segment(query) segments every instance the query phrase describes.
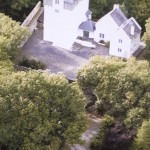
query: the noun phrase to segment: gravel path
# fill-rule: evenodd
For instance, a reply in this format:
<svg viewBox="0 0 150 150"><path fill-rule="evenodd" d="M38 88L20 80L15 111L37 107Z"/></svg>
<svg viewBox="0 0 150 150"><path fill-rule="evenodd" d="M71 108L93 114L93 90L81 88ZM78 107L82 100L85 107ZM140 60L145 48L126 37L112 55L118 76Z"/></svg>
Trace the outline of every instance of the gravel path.
<svg viewBox="0 0 150 150"><path fill-rule="evenodd" d="M97 134L99 130L100 118L94 118L90 116L89 117L89 126L86 132L84 134L83 132L82 139L83 140L85 141L85 144L83 145L76 144L71 147L71 150L89 150L89 145L92 138Z"/></svg>

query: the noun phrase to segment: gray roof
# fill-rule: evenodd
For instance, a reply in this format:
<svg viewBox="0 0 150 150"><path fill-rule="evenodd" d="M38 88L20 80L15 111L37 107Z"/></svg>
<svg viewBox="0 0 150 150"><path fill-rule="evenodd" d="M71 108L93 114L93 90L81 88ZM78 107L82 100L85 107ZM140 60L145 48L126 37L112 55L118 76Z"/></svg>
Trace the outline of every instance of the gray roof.
<svg viewBox="0 0 150 150"><path fill-rule="evenodd" d="M137 36L136 35L141 33L141 28L139 24L138 24L134 18L130 18L127 22L123 29L124 29L124 30L129 37L132 38L133 36L132 34L131 36L131 27L134 26L134 36Z"/></svg>
<svg viewBox="0 0 150 150"><path fill-rule="evenodd" d="M110 15L117 24L119 26L121 26L126 20L127 22L127 18L122 11L118 8L117 8L113 10Z"/></svg>
<svg viewBox="0 0 150 150"><path fill-rule="evenodd" d="M95 29L95 22L91 21L93 20L88 20L86 21L81 23L79 27L79 29L86 31L88 31L93 32Z"/></svg>

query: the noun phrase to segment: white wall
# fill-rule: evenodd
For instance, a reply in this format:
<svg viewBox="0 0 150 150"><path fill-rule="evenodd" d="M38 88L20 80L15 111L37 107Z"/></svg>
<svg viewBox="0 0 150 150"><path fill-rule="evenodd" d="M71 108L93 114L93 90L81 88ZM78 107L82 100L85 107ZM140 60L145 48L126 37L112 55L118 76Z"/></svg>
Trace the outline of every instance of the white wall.
<svg viewBox="0 0 150 150"><path fill-rule="evenodd" d="M78 36L83 37L83 30L79 29L78 32Z"/></svg>
<svg viewBox="0 0 150 150"><path fill-rule="evenodd" d="M121 29L119 31L114 34L113 35L112 39L110 41L110 45L109 54L111 55L120 57L124 58L128 58L132 55L130 54L131 52L130 53L131 46L131 41L130 39L125 32ZM122 43L119 43L119 39L122 40ZM122 49L121 50L121 52L118 51L118 48Z"/></svg>
<svg viewBox="0 0 150 150"><path fill-rule="evenodd" d="M94 38L94 32L89 32L89 38Z"/></svg>
<svg viewBox="0 0 150 150"><path fill-rule="evenodd" d="M66 49L70 49L71 47L78 35L78 28L81 23L86 20L86 16L85 14L88 9L88 0L83 0L79 2L77 6L73 9L73 11L63 9L63 0L60 0L60 4L59 5L53 4L52 7L50 6L45 5L44 8L44 40L53 42L53 45L56 46L61 47ZM55 10L59 10L59 12L55 12Z"/></svg>
<svg viewBox="0 0 150 150"><path fill-rule="evenodd" d="M131 40L131 44L130 55L131 55L139 48L140 42L140 35L139 33L136 37Z"/></svg>
<svg viewBox="0 0 150 150"><path fill-rule="evenodd" d="M111 38L113 34L117 31L118 27L118 26L115 22L109 15L108 13L107 15L106 15L99 20L96 24L95 39L93 39L97 42L101 41L99 40L110 41ZM102 38L100 38L100 33L104 34L104 39Z"/></svg>

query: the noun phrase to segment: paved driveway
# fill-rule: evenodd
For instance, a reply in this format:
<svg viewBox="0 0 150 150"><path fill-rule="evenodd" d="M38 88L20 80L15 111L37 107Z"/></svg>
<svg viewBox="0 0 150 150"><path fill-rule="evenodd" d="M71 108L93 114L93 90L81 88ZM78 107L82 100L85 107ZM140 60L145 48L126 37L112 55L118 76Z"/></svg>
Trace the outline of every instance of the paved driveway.
<svg viewBox="0 0 150 150"><path fill-rule="evenodd" d="M99 127L100 121L102 119L90 116L88 116L89 126L85 133L82 134L82 138L81 139L85 141L85 144L84 145L74 144L71 148L71 150L91 150L89 149L90 143L92 139L99 131Z"/></svg>
<svg viewBox="0 0 150 150"><path fill-rule="evenodd" d="M46 42L42 40L43 34L42 36L43 30L36 30L23 47L22 50L22 56L24 56L30 59L34 59L39 60L44 63L45 63L47 67L52 73L56 73L60 72L64 73L67 77L69 79L76 79L78 68L88 62L88 58L94 55L98 54L107 55L108 51L104 47L93 49L80 46L77 48L73 48L72 51L68 51L61 48L56 47L52 47L50 42Z"/></svg>

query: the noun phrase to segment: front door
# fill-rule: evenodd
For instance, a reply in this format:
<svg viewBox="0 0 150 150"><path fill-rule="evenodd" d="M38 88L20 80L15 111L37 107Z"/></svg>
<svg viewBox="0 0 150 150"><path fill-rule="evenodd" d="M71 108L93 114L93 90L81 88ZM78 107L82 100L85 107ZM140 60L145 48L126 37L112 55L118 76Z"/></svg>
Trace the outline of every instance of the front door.
<svg viewBox="0 0 150 150"><path fill-rule="evenodd" d="M85 38L89 38L89 32L87 31L83 31L83 37Z"/></svg>

